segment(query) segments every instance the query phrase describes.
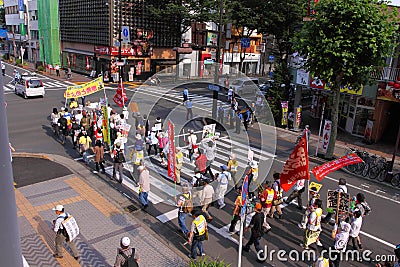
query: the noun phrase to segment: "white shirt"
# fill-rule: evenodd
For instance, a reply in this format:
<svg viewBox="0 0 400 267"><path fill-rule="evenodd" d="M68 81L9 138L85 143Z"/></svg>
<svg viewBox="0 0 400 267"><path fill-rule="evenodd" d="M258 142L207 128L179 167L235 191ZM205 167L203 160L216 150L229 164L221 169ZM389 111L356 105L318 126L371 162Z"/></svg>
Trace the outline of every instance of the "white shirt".
<svg viewBox="0 0 400 267"><path fill-rule="evenodd" d="M340 192L347 193L348 191L347 190L347 186L345 185L339 185L337 190L335 191Z"/></svg>
<svg viewBox="0 0 400 267"><path fill-rule="evenodd" d="M60 214L59 214L55 222L53 231L57 233L59 229L63 229L64 228L62 224L62 221L64 221L65 217L69 215L68 214L64 212Z"/></svg>
<svg viewBox="0 0 400 267"><path fill-rule="evenodd" d="M75 115L76 122L80 125L81 120L83 117L83 115L78 113L78 114Z"/></svg>
<svg viewBox="0 0 400 267"><path fill-rule="evenodd" d="M221 173L220 173L217 180L218 180L220 186L227 186L229 181L231 180L231 174L229 172L225 171Z"/></svg>
<svg viewBox="0 0 400 267"><path fill-rule="evenodd" d="M191 150L193 143L194 145L197 144L197 136L194 134L190 134L188 138L189 146L189 147Z"/></svg>
<svg viewBox="0 0 400 267"><path fill-rule="evenodd" d="M228 91L228 96L232 96L233 92L233 89L230 88Z"/></svg>
<svg viewBox="0 0 400 267"><path fill-rule="evenodd" d="M209 199L213 197L214 193L214 190L212 186L208 184L206 185L205 185L202 192L202 196L201 199L203 203L205 199Z"/></svg>
<svg viewBox="0 0 400 267"><path fill-rule="evenodd" d="M362 218L361 216L358 218L354 218L351 224L350 235L352 237L357 237L360 233L361 228L362 224Z"/></svg>
<svg viewBox="0 0 400 267"><path fill-rule="evenodd" d="M304 188L305 183L305 179L301 179L303 180L298 180L295 185L294 190L298 191L302 189L303 188Z"/></svg>

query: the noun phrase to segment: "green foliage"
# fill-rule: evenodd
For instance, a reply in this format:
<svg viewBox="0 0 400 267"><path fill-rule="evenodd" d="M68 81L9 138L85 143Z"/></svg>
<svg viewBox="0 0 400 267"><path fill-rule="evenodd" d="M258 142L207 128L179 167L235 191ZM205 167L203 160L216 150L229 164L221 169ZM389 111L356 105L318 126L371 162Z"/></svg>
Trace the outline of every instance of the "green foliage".
<svg viewBox="0 0 400 267"><path fill-rule="evenodd" d="M336 86L347 84L358 85L366 84L369 80L369 76L370 72L374 67L383 65L386 57L389 55L397 39L396 34L397 29L396 18L396 14L389 11L385 4L380 4L380 0L325 0L319 2L315 8L316 13L315 19L305 23L304 27L296 39L297 46L303 55L308 55L307 68L325 81L331 81Z"/></svg>
<svg viewBox="0 0 400 267"><path fill-rule="evenodd" d="M43 72L44 71L44 67L42 66L38 66L37 69L37 71L39 71Z"/></svg>
<svg viewBox="0 0 400 267"><path fill-rule="evenodd" d="M189 266L192 267L230 267L231 265L224 262L224 260L223 260L218 257L214 259L213 259L209 257L205 257L200 260L195 261L191 261Z"/></svg>
<svg viewBox="0 0 400 267"><path fill-rule="evenodd" d="M275 70L274 73L274 81L273 85L269 88L268 93L267 100L272 114L275 121L275 125L280 125L281 121L282 112L281 105L281 101L286 101L288 100L287 95L288 97L288 94L286 90L286 87L281 87L282 84L285 84L285 70L280 66L282 65L277 65Z"/></svg>
<svg viewBox="0 0 400 267"><path fill-rule="evenodd" d="M198 22L198 23L212 21L217 21L218 17L218 4L217 0L186 0L182 1L170 0L150 0L149 3L149 12L158 19L166 20L164 19L178 20L181 26L181 30L180 34L182 34L189 30L191 23Z"/></svg>
<svg viewBox="0 0 400 267"><path fill-rule="evenodd" d="M22 63L21 59L17 58L19 59L16 59L15 63L18 65L20 65Z"/></svg>

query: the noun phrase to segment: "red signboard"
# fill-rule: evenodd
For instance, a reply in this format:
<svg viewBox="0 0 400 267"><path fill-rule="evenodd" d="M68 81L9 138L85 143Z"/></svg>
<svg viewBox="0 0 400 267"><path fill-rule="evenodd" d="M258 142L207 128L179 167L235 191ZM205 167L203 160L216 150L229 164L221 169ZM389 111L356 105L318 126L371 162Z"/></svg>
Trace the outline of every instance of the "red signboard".
<svg viewBox="0 0 400 267"><path fill-rule="evenodd" d="M297 180L305 179L309 180L309 164L307 142L307 133L305 132L299 143L296 146L286 162L280 175L281 188L286 192L294 185Z"/></svg>
<svg viewBox="0 0 400 267"><path fill-rule="evenodd" d="M108 55L110 54L110 47L106 46L95 46L94 48L94 52L95 54Z"/></svg>
<svg viewBox="0 0 400 267"><path fill-rule="evenodd" d="M312 172L318 181L320 181L328 174L348 165L355 164L362 162L364 161L354 153L353 154L349 154L344 156L340 158L326 163L320 166L317 166L313 168Z"/></svg>
<svg viewBox="0 0 400 267"><path fill-rule="evenodd" d="M168 175L175 183L176 181L176 171L175 154L174 135L174 125L169 119L168 124L168 136L169 140L168 151Z"/></svg>

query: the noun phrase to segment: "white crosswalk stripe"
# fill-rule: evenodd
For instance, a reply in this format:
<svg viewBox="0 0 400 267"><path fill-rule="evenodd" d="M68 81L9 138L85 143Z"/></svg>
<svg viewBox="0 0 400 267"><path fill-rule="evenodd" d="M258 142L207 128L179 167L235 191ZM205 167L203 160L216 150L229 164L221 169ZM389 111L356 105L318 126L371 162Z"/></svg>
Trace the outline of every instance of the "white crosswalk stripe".
<svg viewBox="0 0 400 267"><path fill-rule="evenodd" d="M67 89L67 86L71 85L69 84L58 81L48 81L44 80L43 83L45 89L50 88L54 88ZM7 91L9 92L14 91L14 84L10 82L11 83L5 84L4 85L4 91L7 92Z"/></svg>

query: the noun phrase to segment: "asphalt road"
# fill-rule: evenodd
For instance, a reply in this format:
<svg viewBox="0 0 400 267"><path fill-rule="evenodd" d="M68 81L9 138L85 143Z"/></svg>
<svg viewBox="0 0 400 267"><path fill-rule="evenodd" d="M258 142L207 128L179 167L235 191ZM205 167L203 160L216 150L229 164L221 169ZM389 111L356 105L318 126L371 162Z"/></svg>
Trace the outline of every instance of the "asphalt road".
<svg viewBox="0 0 400 267"><path fill-rule="evenodd" d="M63 146L53 138L48 118L53 107L59 107L64 105L63 93L67 85L63 87L48 87L44 98L35 98L26 100L19 96L14 95L11 91L6 91L7 111L10 140L18 152L28 152L56 154L79 159L79 155L70 144ZM344 177L348 180L350 194L354 195L360 191L364 193L368 202L372 208L372 213L366 217L362 229L363 233L361 237L364 248L373 251L373 255L385 255L392 254L391 245L399 243L400 235L398 228L400 198L398 190L378 184L337 171L326 178L322 181L321 195L325 198L327 189L335 189L339 178ZM271 220L272 231L262 239L261 246L267 244L269 251L283 249L288 252L292 249L302 251L299 244L302 240L302 231L296 226L303 214L292 205L284 208L284 216L282 220ZM225 236L221 229L230 222L233 206L232 204L236 196L234 192L230 192L226 198L227 205L222 211L211 207L211 212L215 218L212 224L213 228L210 235L210 240L205 243L205 249L207 254L213 257L219 256L236 266L237 258L237 244ZM179 104L179 99L168 91L165 95L162 89L151 87L145 89L143 93L134 95L134 101L140 103L141 110L152 110L150 120L154 120L155 116L166 118L171 115L184 117L186 113ZM186 253L188 246L184 245L184 239L175 230L177 226L177 219L172 219L162 224L156 217L171 211L171 206L166 201L151 205L148 211L155 218L149 224L159 235L163 236L178 250ZM271 171L260 173L260 179L267 177L270 181L273 171L280 171L284 162L295 145L287 140L281 135L276 138L276 157L265 162L271 166ZM250 253L244 253L243 258L243 266L306 266L310 262L304 263L291 261L287 262L279 261L274 255L274 260L261 264L255 262L256 256L254 250ZM191 92L204 96L204 101L199 97L198 110L194 109L194 113L209 112L210 92L193 88ZM137 207L137 194L128 187L119 185L110 180L110 186L119 190L132 198L133 205ZM324 226L324 231L321 235L321 241L327 248L333 244L330 235L331 226ZM39 176L47 172L47 168L32 166L31 170ZM346 262L342 266L374 266L370 263L364 263ZM251 129L249 134L251 142L257 141L257 137L261 133ZM96 102L104 94L96 94L86 98L92 102ZM24 175L22 163L18 167L14 167L14 172ZM129 100L137 89L127 88L127 93ZM110 100L114 93L114 89L106 89L107 96ZM159 167L156 160L152 160L155 171ZM172 187L172 183L164 179L160 181ZM232 135L232 140L241 139L240 135ZM12 77L4 76L5 85ZM12 74L12 69L7 68L7 75ZM105 176L99 175L100 179L110 179ZM304 204L307 196L303 196ZM316 165L312 162L310 168ZM122 110L114 106L117 111ZM237 240L239 236L232 236ZM154 102L155 97L160 98ZM247 232L245 240L249 237ZM196 127L193 123L190 127Z"/></svg>

